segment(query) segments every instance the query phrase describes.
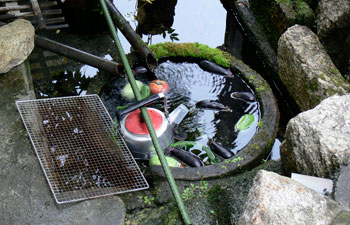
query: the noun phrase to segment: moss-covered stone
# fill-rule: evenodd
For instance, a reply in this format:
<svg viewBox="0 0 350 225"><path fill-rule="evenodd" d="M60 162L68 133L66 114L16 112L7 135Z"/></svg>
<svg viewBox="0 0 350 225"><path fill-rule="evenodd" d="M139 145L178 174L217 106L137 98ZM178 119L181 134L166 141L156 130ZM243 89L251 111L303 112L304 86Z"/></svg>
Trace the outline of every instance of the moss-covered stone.
<svg viewBox="0 0 350 225"><path fill-rule="evenodd" d="M230 66L230 61L232 61L232 57L227 53L215 48L212 48L206 45L197 43L185 43L175 44L171 42L164 42L166 43L161 43L149 46L150 50L154 53L157 59L164 57L173 57L171 56L178 57L180 56L185 57L191 57L203 59L207 59L216 63L221 66L228 67Z"/></svg>
<svg viewBox="0 0 350 225"><path fill-rule="evenodd" d="M309 6L307 2L303 0L268 0L264 1L254 0L250 0L251 8L255 15L261 26L261 30L265 32L273 48L277 50L277 45L279 38L287 29L289 27L297 23L300 24L309 26L311 29L314 25L315 15L313 11Z"/></svg>
<svg viewBox="0 0 350 225"><path fill-rule="evenodd" d="M244 80L249 83L250 87L254 90L260 103L262 113L261 117L264 121L264 126L261 126L256 134L246 147L245 147L235 155L243 160L228 164L223 161L219 163L198 168L173 168L171 169L175 179L186 180L198 180L226 175L235 172L239 172L243 169L252 167L260 163L263 158L267 155L271 148L270 143L273 143L277 133L277 125L279 116L275 100L271 89L266 81L257 73L241 61L226 52L198 43L184 43L178 44L166 42L150 46L151 50L158 59L165 57L187 57L211 60L219 65L226 67L230 67L234 74L238 75ZM164 172L160 166L152 166L151 170L155 175L164 176Z"/></svg>

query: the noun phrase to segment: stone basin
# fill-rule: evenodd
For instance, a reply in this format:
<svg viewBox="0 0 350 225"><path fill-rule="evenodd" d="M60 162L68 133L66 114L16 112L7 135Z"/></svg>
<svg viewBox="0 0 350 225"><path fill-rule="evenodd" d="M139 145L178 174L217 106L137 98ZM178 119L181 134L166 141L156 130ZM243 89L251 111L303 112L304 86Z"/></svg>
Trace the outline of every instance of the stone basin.
<svg viewBox="0 0 350 225"><path fill-rule="evenodd" d="M240 60L225 52L218 49L211 48L205 45L197 43L182 43L178 44L172 43L162 43L150 46L150 48L158 59L166 57L192 57L210 60L221 66L228 67L236 74L246 81L254 91L257 96L261 109L261 122L259 125L258 131L246 146L233 157L220 163L194 168L187 167L185 168L171 168L174 178L182 180L198 180L215 177L237 172L242 169L251 168L261 163L270 151L277 134L279 115L277 104L271 89L266 81L256 72ZM151 170L153 174L164 177L165 176L161 166L152 166Z"/></svg>
<svg viewBox="0 0 350 225"><path fill-rule="evenodd" d="M234 74L238 74L254 91L259 101L261 113L261 118L258 127L257 132L247 145L237 153L234 157L215 164L194 168L189 167L183 168L171 168L174 178L180 180L199 180L216 177L238 172L242 169L248 169L259 165L271 150L273 144L277 134L279 115L277 104L271 89L266 81L255 71L238 59L226 52L198 43L173 43L167 42L149 46L159 61L168 58L191 58L206 59L212 61L221 66L230 68ZM150 169L155 176L163 177L165 176L161 166L152 166ZM101 89L101 82L94 82L99 84L99 88L91 87L89 92L99 93ZM134 60L130 54L129 64L134 64Z"/></svg>

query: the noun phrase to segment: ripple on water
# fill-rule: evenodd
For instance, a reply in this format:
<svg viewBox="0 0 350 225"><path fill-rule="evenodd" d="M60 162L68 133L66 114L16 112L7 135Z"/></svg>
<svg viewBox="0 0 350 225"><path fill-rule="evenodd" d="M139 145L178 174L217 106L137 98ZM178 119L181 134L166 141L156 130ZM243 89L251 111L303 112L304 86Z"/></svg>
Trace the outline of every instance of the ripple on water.
<svg viewBox="0 0 350 225"><path fill-rule="evenodd" d="M235 153L246 146L257 131L260 118L260 106L258 102L248 102L232 98L231 95L234 92L249 92L253 93L252 89L237 75L233 77L227 77L202 70L197 63L185 62L173 62L168 60L160 64L156 71L156 75L160 80L165 80L169 83L170 89L167 95L168 111L170 112L175 109L178 105L183 104L187 106L190 111L180 125L180 129L186 131L188 141L196 141L198 144L207 146L208 138L213 138L217 142L229 149ZM114 117L116 110L116 106L129 104L121 98L120 93L126 81L120 78L100 95L111 113ZM230 112L221 111L196 108L196 103L204 100L211 100L219 102L231 108ZM250 114L254 115L254 121L250 128L246 130L236 131L234 127L238 120L245 114ZM203 155L205 152L197 148L189 151L202 158L204 162L208 158ZM154 104L151 106L162 110L162 103ZM138 76L137 79L142 80L145 84L150 82L145 78Z"/></svg>

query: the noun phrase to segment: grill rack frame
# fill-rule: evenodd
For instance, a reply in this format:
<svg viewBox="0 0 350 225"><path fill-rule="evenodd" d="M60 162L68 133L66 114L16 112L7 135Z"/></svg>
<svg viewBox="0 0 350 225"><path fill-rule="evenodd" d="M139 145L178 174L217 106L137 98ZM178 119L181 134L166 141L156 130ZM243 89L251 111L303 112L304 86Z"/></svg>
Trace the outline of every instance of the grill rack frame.
<svg viewBox="0 0 350 225"><path fill-rule="evenodd" d="M113 121L107 110L98 95L94 94L93 95L75 96L61 97L40 99L16 101L16 105L35 152L55 200L58 204L74 202L89 199L147 189L150 187L141 171L121 135L118 127ZM117 182L114 187L96 187L92 185L88 188L82 188L79 190L62 190L61 183L56 181L60 178L55 177L54 171L51 171L49 167L56 167L51 156L51 165L48 164L48 160L44 158L50 153L49 145L43 147L47 142L38 139L39 135L41 138L46 139L42 133L44 124L44 120L38 116L33 116L30 122L31 115L40 113L38 112L40 107L38 104L46 105L51 103L55 104L63 102L63 104L72 100L74 104L74 100L81 100L93 106L97 107L95 116L100 116L102 119L108 126L101 126L106 129L104 134L104 138L109 137L108 143L112 146L114 150L121 150L120 154L113 152L113 157L117 156L118 159L126 164L122 166L121 179L120 181L122 186L119 188ZM135 175L131 178L122 173L127 170ZM42 123L36 123L35 128L33 125L35 121L42 121ZM135 181L132 184L128 183L128 179ZM123 184L130 184L130 187L123 187ZM109 160L108 166L113 166ZM32 107L26 112L28 106ZM108 168L103 173L109 172ZM111 171L111 173L116 173L115 171ZM113 180L114 183L119 180ZM89 114L85 111L85 115ZM96 122L92 124L96 126ZM102 154L102 156L106 156L106 154ZM97 144L104 144L101 142Z"/></svg>

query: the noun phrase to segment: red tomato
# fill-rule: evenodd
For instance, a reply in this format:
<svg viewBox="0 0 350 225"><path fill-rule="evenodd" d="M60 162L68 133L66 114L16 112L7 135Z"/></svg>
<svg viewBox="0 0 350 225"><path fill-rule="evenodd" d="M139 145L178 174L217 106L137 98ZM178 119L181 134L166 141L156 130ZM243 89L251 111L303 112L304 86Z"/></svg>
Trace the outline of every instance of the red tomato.
<svg viewBox="0 0 350 225"><path fill-rule="evenodd" d="M160 80L153 80L149 85L151 92L152 93L154 94L159 93L167 93L169 89L169 85L166 81Z"/></svg>

